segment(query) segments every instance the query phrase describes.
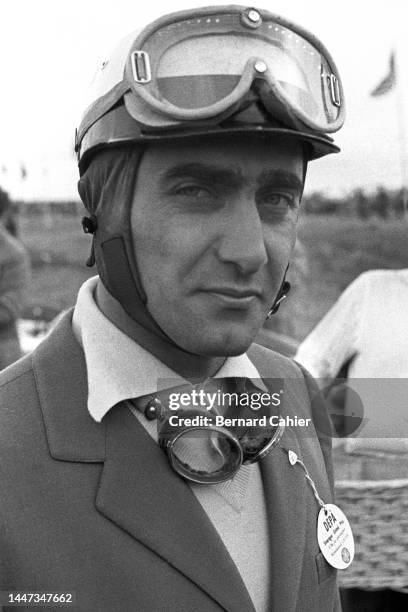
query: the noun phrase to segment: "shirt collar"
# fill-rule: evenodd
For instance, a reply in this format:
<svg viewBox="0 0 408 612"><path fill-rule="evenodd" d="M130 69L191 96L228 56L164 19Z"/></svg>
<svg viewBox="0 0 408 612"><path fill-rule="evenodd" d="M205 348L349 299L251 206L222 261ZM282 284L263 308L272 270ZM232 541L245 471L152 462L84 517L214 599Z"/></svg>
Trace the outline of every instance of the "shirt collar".
<svg viewBox="0 0 408 612"><path fill-rule="evenodd" d="M126 399L135 398L155 393L160 389L187 383L185 379L169 368L162 362L135 342L110 322L99 309L94 298L94 292L99 277L95 276L87 280L79 290L73 316L73 333L84 350L88 379L88 411L95 421L100 422L107 412L116 404ZM259 372L246 354L228 358L214 377L245 377L250 379L259 387L266 389L260 382Z"/></svg>

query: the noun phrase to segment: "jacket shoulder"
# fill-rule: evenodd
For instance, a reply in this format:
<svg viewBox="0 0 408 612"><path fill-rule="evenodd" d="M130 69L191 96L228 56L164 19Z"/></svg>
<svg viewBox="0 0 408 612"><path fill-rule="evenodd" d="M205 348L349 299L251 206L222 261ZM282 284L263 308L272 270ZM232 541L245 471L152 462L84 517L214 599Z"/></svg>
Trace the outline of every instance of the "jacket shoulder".
<svg viewBox="0 0 408 612"><path fill-rule="evenodd" d="M31 461L37 453L36 448L46 448L45 443L44 427L35 377L33 369L31 355L23 358L0 373L0 460L3 466L3 471L9 470L14 473L26 461Z"/></svg>
<svg viewBox="0 0 408 612"><path fill-rule="evenodd" d="M5 398L9 398L13 396L13 392L19 389L22 394L24 391L24 387L34 383L34 372L32 362L32 355L28 354L20 359L0 372L0 412L8 406L5 402Z"/></svg>

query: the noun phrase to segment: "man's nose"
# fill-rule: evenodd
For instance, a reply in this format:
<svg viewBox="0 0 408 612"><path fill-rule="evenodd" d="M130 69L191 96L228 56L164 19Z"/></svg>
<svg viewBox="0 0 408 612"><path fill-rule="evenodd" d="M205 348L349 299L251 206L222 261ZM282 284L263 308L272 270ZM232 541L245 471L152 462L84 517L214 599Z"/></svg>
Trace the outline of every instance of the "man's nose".
<svg viewBox="0 0 408 612"><path fill-rule="evenodd" d="M245 275L252 274L258 271L262 266L266 264L268 259L264 241L264 236L263 227L255 201L247 197L243 197L234 201L228 208L228 213L222 228L222 235L219 242L218 251L218 255L220 260L226 263L231 263L238 267L240 272Z"/></svg>

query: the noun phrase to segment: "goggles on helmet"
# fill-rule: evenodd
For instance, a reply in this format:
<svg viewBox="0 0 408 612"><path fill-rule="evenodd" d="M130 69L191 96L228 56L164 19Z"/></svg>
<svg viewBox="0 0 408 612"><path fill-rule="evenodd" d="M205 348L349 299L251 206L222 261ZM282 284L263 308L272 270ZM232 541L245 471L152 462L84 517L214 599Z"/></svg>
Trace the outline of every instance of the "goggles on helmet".
<svg viewBox="0 0 408 612"><path fill-rule="evenodd" d="M277 119L280 125L316 138L332 142L326 135L340 129L344 121L345 108L341 80L333 60L324 46L310 33L288 21L267 11L237 6L221 6L184 11L166 16L152 23L136 37L128 37L113 59L113 63L107 62L102 68L111 78L111 83L99 84L99 95L88 108L83 118L78 132L76 146L80 156L99 140L101 144L106 137L99 127L84 139L91 127L109 111L116 110L119 100L124 101L126 111L136 123L140 139L156 137L164 131L210 129L232 115L249 96L255 94L272 119ZM125 127L118 113L110 114L110 141L122 140L130 127Z"/></svg>

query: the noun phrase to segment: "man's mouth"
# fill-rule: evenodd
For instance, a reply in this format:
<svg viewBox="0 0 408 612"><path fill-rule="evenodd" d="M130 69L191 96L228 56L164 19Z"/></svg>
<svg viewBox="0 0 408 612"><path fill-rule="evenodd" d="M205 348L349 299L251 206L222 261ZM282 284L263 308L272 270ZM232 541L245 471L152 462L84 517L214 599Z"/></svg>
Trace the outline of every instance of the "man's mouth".
<svg viewBox="0 0 408 612"><path fill-rule="evenodd" d="M214 287L206 288L205 292L213 296L218 300L228 306L243 307L247 307L255 300L261 298L261 293L258 289L252 288L243 288L241 289L234 287Z"/></svg>

